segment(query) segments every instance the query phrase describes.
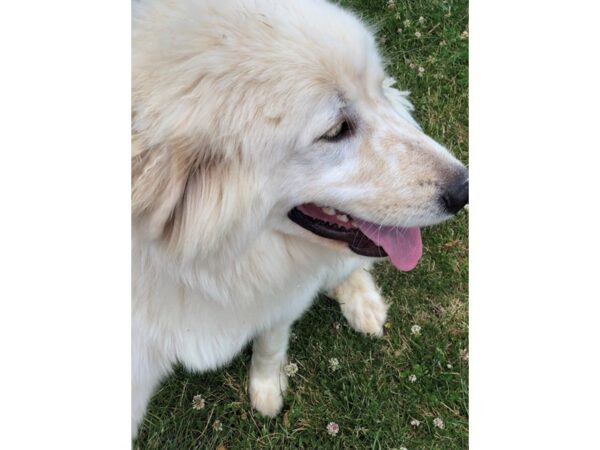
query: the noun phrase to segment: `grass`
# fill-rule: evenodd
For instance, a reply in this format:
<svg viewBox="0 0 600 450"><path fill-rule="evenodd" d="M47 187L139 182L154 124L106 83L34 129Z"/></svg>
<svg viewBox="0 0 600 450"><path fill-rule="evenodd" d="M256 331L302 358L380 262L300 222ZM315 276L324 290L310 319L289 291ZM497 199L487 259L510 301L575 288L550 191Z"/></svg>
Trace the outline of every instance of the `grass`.
<svg viewBox="0 0 600 450"><path fill-rule="evenodd" d="M452 221L423 231L424 257L415 270L405 274L396 271L387 263L378 266L375 275L384 295L391 304L385 336L380 339L365 338L348 327L335 302L322 296L296 325L289 350L290 360L299 366L298 374L291 379L282 414L274 419L263 418L251 409L246 388L250 353L247 348L230 366L213 373L191 374L179 368L163 383L153 399L135 447L141 449L271 449L294 448L317 449L385 449L405 447L409 449L467 449L468 443L468 213L463 211ZM467 26L467 1L396 1L395 8L390 8L386 0L349 0L340 2L379 28L378 34L383 52L389 62L389 73L396 77L400 88L411 90L417 118L427 133L442 143L466 163L468 152L468 39L460 36ZM200 393L207 401L203 410L191 409L192 397ZM338 422L340 429L338 436L327 435L326 426L331 421ZM339 360L339 370L331 371L328 362L331 357ZM422 327L418 337L410 332L414 323ZM434 418L443 420L444 429L434 426ZM212 427L216 419L223 425L219 432ZM420 427L410 426L413 419L420 420ZM413 373L417 378L415 382L408 381Z"/></svg>

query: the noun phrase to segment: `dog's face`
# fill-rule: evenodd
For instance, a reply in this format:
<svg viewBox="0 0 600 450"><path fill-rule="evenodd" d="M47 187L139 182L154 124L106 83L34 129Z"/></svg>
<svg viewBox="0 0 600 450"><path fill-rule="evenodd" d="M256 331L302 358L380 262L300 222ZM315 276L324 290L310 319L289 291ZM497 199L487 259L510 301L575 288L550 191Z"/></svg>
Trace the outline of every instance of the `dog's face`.
<svg viewBox="0 0 600 450"><path fill-rule="evenodd" d="M377 70L374 77L358 77L346 86L339 84L328 94L322 93L323 102L313 109L313 114L303 121L305 126L289 156L287 163L278 169L285 174L286 186L280 191L288 194L282 198L282 207L276 211L275 220L281 230L345 250L371 257L383 256L387 253L398 268L408 270L414 267L421 254L419 227L434 224L448 218L466 203L468 194L468 178L465 168L441 146L424 134L405 112L397 110L403 106L394 102L393 95L399 95L383 85L383 73ZM293 225L287 220L279 220L284 212Z"/></svg>
<svg viewBox="0 0 600 450"><path fill-rule="evenodd" d="M420 130L409 115L410 103L387 83L372 35L357 19L333 5L305 0L287 3L258 2L257 10L240 12L223 7L224 22L204 25L201 4L172 13L173 23L152 24L152 8L139 13L137 28L134 24L133 105L134 162L133 177L134 223L142 224L149 237L170 242L182 251L207 253L225 240L241 249L262 231L270 230L296 236L339 250L374 257L389 255L395 265L404 271L414 267L421 254L419 227L446 220L468 201L468 175L462 164ZM177 23L176 13L186 17L186 23ZM166 54L163 45L179 45ZM174 42L160 41L176 34ZM310 14L318 3L318 17ZM298 9L294 14L286 14L286 8ZM188 19L196 13L197 23Z"/></svg>

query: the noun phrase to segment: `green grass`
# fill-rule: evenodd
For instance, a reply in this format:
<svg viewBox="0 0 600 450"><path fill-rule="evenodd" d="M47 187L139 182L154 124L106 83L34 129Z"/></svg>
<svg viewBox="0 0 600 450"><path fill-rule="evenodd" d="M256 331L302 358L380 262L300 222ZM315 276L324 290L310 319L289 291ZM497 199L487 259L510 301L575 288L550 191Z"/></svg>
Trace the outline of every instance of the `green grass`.
<svg viewBox="0 0 600 450"><path fill-rule="evenodd" d="M215 449L222 445L228 449L336 448L345 449L385 449L405 447L409 449L466 449L468 445L468 308L468 213L463 211L452 221L423 231L424 257L415 270L405 274L396 271L387 263L378 266L374 275L391 305L385 337L378 339L367 338L349 329L335 301L322 297L295 326L289 352L290 360L300 366L297 375L291 379L282 414L274 419L263 418L251 409L246 388L250 353L247 349L228 367L213 373L191 374L179 368L163 383L153 399L135 447L139 449ZM427 133L444 144L466 163L468 154L468 40L460 37L468 26L467 1L396 1L396 9L388 8L386 0L348 0L340 3L350 7L379 29L378 37L389 64L389 73L396 77L400 87L411 91L417 118ZM191 404L194 394L201 394L206 400L206 408L193 411ZM334 437L327 434L326 425L331 421L339 423L340 433ZM327 362L334 357L340 361L340 368L332 373ZM414 323L423 327L419 337L410 333ZM432 425L436 416L443 420L445 427L441 429ZM215 419L223 423L221 432L212 428ZM410 426L411 419L422 421L419 427ZM418 376L414 383L408 379L411 374ZM425 20L422 25L418 20L421 15ZM418 67L425 68L421 77Z"/></svg>

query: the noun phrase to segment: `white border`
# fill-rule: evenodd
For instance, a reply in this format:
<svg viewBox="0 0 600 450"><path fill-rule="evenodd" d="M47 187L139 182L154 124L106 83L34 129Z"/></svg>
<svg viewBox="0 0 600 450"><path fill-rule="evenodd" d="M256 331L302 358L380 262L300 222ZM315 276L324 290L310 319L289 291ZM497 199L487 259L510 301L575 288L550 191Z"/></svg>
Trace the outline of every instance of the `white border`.
<svg viewBox="0 0 600 450"><path fill-rule="evenodd" d="M599 115L598 24L599 10L597 2L506 1L500 2L472 0L470 7L470 226L470 340L471 388L470 417L472 449L585 449L598 447L598 360L600 296L597 284L599 273L600 197Z"/></svg>
<svg viewBox="0 0 600 450"><path fill-rule="evenodd" d="M129 2L35 1L3 3L0 19L1 64L0 75L1 173L0 177L1 207L0 253L2 258L0 332L2 371L0 379L0 448L131 449L129 404L130 280L130 206L129 202L130 108L130 6Z"/></svg>

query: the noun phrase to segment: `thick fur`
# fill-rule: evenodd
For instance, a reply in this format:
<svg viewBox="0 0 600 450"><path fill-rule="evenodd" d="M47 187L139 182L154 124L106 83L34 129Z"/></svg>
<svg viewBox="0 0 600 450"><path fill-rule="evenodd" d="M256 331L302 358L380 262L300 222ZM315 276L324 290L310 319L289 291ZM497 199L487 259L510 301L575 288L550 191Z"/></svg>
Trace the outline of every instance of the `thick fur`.
<svg viewBox="0 0 600 450"><path fill-rule="evenodd" d="M301 316L321 289L341 301L344 313L355 328L369 334L380 334L387 308L367 271L372 260L352 254L344 244L319 238L288 220L287 211L307 201L327 205L382 225L421 226L436 223L449 217L439 205L439 188L463 167L441 146L423 134L410 115L410 102L386 78L371 31L351 14L323 0L148 0L134 3L132 127L132 298L132 429L136 433L154 389L176 361L195 371L207 371L227 364L249 342L254 341L249 390L252 405L264 414L275 415L281 408L286 379L281 369L285 362L290 325ZM352 136L336 143L318 139L338 122L343 113L354 122Z"/></svg>

